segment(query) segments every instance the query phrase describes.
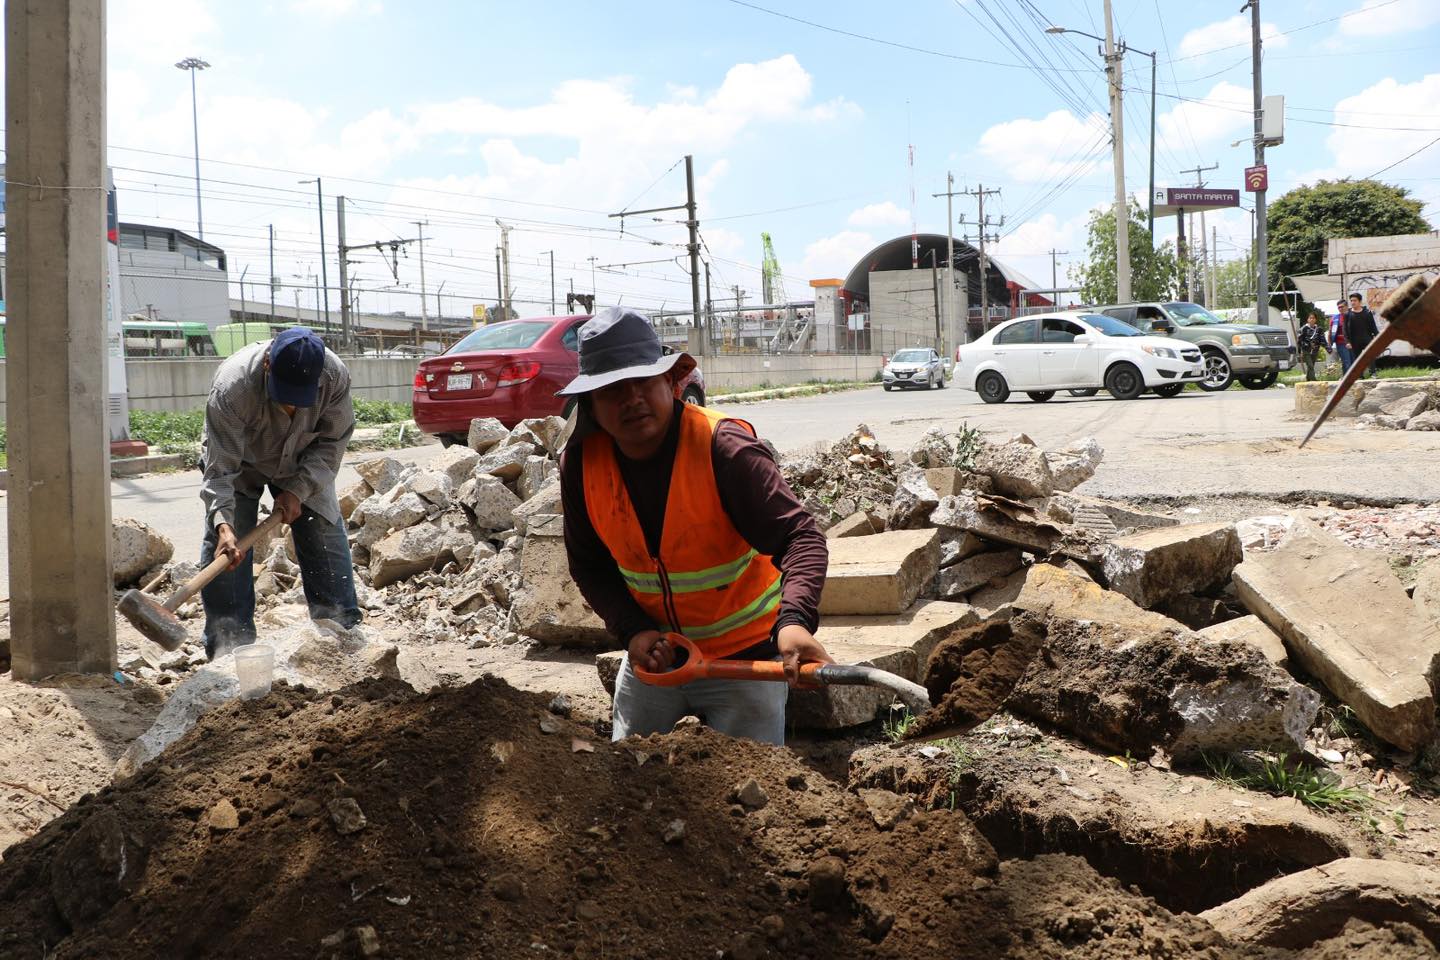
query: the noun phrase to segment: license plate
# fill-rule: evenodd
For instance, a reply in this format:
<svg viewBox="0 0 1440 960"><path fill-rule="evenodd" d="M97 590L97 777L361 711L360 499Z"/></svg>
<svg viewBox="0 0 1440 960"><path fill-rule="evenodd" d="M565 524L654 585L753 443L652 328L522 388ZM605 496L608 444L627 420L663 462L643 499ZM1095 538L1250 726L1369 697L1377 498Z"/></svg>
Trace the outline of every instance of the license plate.
<svg viewBox="0 0 1440 960"><path fill-rule="evenodd" d="M457 391L470 390L472 387L472 374L468 373L461 374L451 374L447 376L447 380L446 387L447 391Z"/></svg>
<svg viewBox="0 0 1440 960"><path fill-rule="evenodd" d="M1294 364L1288 360L1286 361L1281 361L1279 365L1280 370L1284 371L1288 370L1292 368Z"/></svg>

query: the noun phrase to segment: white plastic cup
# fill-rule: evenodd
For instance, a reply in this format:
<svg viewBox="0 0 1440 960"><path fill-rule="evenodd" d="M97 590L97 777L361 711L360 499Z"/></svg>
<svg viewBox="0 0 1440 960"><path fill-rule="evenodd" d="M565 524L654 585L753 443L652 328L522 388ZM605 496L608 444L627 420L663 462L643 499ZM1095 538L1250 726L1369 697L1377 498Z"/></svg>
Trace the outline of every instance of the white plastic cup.
<svg viewBox="0 0 1440 960"><path fill-rule="evenodd" d="M236 647L233 651L235 670L239 684L241 698L253 699L265 696L271 691L273 672L273 649L267 645L251 643Z"/></svg>

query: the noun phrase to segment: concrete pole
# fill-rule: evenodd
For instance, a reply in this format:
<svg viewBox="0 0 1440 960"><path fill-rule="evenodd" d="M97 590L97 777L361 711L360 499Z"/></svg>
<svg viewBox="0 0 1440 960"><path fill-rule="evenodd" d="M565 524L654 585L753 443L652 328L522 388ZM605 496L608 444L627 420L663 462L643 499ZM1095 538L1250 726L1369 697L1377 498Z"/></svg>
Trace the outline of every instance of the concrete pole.
<svg viewBox="0 0 1440 960"><path fill-rule="evenodd" d="M345 197L341 194L337 199L337 242L339 257L339 274L341 321L341 347L345 350L350 349L352 329L352 305L349 292L348 253L346 246L345 211Z"/></svg>
<svg viewBox="0 0 1440 960"><path fill-rule="evenodd" d="M704 324L700 309L699 278L699 249L697 209L693 171L693 156L688 154L684 158L685 162L687 193L686 211L689 236L688 250L689 254L692 301L692 322L696 324ZM707 339L702 331L700 342L701 356L707 356Z"/></svg>
<svg viewBox="0 0 1440 960"><path fill-rule="evenodd" d="M1263 325L1269 322L1268 308L1269 298L1266 190L1255 191L1256 284L1256 322ZM1259 0L1250 0L1249 4L1252 21L1252 46L1254 161L1257 167L1265 164L1265 144L1263 140L1262 111L1263 94L1262 87L1262 45Z"/></svg>
<svg viewBox="0 0 1440 960"><path fill-rule="evenodd" d="M419 250L419 272L421 317L420 330L428 331L428 307L426 299L426 289L424 255L424 229L429 221L416 221Z"/></svg>
<svg viewBox="0 0 1440 960"><path fill-rule="evenodd" d="M953 351L958 342L958 326L955 308L954 255L954 246L953 187L954 180L953 173L947 171L947 188L946 192L947 206L947 255L945 313L946 321L946 335L943 349L947 357L953 356Z"/></svg>
<svg viewBox="0 0 1440 960"><path fill-rule="evenodd" d="M1125 188L1123 122L1122 55L1117 54L1114 46L1111 0L1104 0L1105 32L1105 44L1104 51L1109 84L1112 127L1112 154L1113 158L1115 205L1117 302L1124 303L1131 301L1131 284L1128 229L1128 201Z"/></svg>
<svg viewBox="0 0 1440 960"><path fill-rule="evenodd" d="M16 679L35 680L62 672L109 673L116 668L116 649L111 566L107 357L104 301L106 271L105 0L8 0L5 6L8 278L7 389L10 470L8 523L13 671Z"/></svg>

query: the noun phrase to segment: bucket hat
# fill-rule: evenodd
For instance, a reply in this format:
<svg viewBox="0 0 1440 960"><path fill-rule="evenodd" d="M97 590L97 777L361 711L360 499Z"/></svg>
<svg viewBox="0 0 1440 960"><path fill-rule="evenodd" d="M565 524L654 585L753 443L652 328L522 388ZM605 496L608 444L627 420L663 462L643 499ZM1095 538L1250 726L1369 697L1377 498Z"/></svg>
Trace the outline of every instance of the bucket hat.
<svg viewBox="0 0 1440 960"><path fill-rule="evenodd" d="M622 380L652 377L669 371L679 365L685 373L694 368L696 362L687 352L666 353L649 318L634 310L622 307L606 307L582 326L579 335L579 374L556 395L576 395L588 393Z"/></svg>

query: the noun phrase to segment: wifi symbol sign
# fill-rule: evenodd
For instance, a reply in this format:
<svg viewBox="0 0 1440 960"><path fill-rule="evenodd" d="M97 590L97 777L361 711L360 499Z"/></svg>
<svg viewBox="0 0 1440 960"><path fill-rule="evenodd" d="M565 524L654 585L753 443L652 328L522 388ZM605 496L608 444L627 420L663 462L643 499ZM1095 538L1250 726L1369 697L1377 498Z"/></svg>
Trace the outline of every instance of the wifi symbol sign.
<svg viewBox="0 0 1440 960"><path fill-rule="evenodd" d="M1268 171L1266 165L1260 165L1246 168L1245 173L1245 182L1247 191L1254 192L1267 190L1268 184Z"/></svg>

